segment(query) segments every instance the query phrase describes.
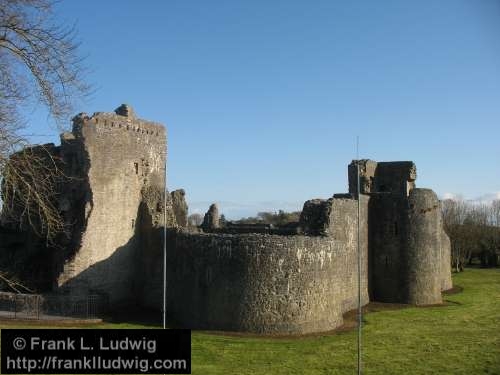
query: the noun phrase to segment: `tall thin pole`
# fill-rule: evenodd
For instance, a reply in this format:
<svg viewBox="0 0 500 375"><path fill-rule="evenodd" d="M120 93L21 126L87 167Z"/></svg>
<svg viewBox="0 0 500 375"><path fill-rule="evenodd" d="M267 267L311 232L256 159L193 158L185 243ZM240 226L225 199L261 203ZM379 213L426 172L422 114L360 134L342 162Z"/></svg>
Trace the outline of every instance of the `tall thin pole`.
<svg viewBox="0 0 500 375"><path fill-rule="evenodd" d="M165 153L164 176L164 205L163 210L164 208L163 239L163 306L162 310L163 314L163 329L166 329L166 269L167 263L166 250L166 246L167 228L166 230L167 222L167 174L166 155L166 151Z"/></svg>
<svg viewBox="0 0 500 375"><path fill-rule="evenodd" d="M360 192L360 172L359 149L359 136L357 136L356 141L357 179L357 200L358 198L357 207L357 236L358 270L358 335L357 339L358 349L357 357L358 363L357 362L358 375L362 375L362 354L361 350L362 328L362 313L361 290L361 268L362 260L360 246L360 199L361 201Z"/></svg>

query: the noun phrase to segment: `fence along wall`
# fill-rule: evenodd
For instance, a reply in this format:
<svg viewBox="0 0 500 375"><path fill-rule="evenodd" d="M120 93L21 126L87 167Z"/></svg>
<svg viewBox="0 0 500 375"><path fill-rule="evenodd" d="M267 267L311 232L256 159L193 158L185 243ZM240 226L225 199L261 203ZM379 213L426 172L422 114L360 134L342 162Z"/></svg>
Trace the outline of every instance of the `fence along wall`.
<svg viewBox="0 0 500 375"><path fill-rule="evenodd" d="M24 294L18 293L0 292L0 319L16 319L39 320L59 320L80 318L81 319L96 319L106 311L108 302L105 297L97 295L86 295L82 296L74 295L43 294Z"/></svg>

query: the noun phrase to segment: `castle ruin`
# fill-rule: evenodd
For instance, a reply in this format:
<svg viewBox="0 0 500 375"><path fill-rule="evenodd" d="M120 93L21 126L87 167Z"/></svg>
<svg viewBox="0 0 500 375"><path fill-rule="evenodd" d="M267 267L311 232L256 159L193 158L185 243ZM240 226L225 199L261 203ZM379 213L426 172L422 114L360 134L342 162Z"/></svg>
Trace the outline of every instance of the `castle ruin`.
<svg viewBox="0 0 500 375"><path fill-rule="evenodd" d="M53 149L64 162L65 173L72 177L61 189L58 203L65 220L72 225L71 236L45 258L51 272L43 273L44 284L53 292L75 294L97 293L107 296L111 307L133 305L161 310L163 295L163 227L167 227L167 316L183 327L265 333L306 333L332 330L342 324L344 313L357 307L358 298L358 201L360 207L361 297L363 305L373 301L421 305L442 303L441 292L451 288L450 243L443 229L439 200L433 190L416 188L416 168L413 162L377 162L369 160L355 160L348 167L349 192L326 199L314 199L305 202L299 222L286 228L272 229L266 227L244 228L220 225L216 206L211 208L200 231L187 230L187 209L183 190L164 195L166 159L166 131L162 125L138 119L130 107L123 105L113 113L78 114L73 120L73 132L61 135L61 145ZM361 171L358 197L357 168Z"/></svg>

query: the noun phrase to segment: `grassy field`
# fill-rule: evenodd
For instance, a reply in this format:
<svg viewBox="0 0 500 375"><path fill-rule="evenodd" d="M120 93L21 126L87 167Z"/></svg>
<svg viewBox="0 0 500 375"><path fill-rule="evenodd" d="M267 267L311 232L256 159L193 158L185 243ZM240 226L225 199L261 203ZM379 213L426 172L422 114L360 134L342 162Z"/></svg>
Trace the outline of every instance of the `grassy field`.
<svg viewBox="0 0 500 375"><path fill-rule="evenodd" d="M500 374L500 270L468 269L462 273L454 276L454 283L464 288L461 293L445 296L446 306L379 311L366 314L363 332L363 350L364 374ZM194 332L192 336L192 356L193 374L354 374L356 370L356 331L351 331L329 335L320 335L302 338L283 339L225 336ZM136 324L102 324L101 328L141 328ZM3 327L16 327L12 323Z"/></svg>

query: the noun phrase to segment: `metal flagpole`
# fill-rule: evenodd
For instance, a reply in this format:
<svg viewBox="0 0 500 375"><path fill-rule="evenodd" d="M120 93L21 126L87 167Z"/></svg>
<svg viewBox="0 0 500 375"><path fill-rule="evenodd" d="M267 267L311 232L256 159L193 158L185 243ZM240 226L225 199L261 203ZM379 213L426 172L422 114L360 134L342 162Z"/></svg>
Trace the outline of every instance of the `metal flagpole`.
<svg viewBox="0 0 500 375"><path fill-rule="evenodd" d="M361 263L362 265L360 246L360 183L359 143L359 135L356 139L357 181L357 200L358 198L357 207L357 241L358 263L358 329L358 334L357 341L358 346L357 350L358 350L357 356L358 364L357 362L358 375L362 374L361 346L362 332L362 317L361 294Z"/></svg>
<svg viewBox="0 0 500 375"><path fill-rule="evenodd" d="M165 153L164 176L164 212L163 235L163 306L162 310L163 314L163 329L166 329L166 267L167 263L166 252L166 237L167 231L166 227L167 223L167 174L166 155L166 151Z"/></svg>

